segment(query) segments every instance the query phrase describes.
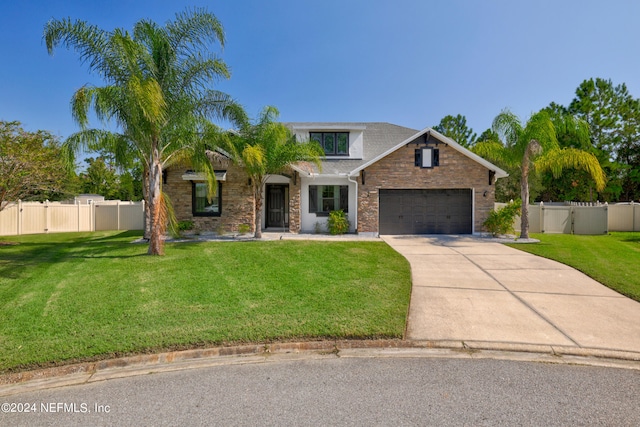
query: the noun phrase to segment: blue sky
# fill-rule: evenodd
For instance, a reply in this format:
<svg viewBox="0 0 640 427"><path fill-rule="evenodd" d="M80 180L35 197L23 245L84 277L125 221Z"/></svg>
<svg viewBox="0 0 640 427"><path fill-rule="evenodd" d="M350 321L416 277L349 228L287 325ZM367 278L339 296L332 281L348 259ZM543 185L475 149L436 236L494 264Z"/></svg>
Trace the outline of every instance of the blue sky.
<svg viewBox="0 0 640 427"><path fill-rule="evenodd" d="M593 1L589 0L460 0L438 1L416 0L230 0L218 1L122 0L100 1L25 0L3 4L0 21L0 120L20 120L28 130L46 129L63 138L78 130L70 115L69 102L73 92L86 83L100 84L74 52L58 48L53 57L48 55L42 39L43 25L52 18L82 19L108 30L118 27L130 29L137 20L147 18L162 24L189 6L204 6L219 17L226 29L227 43L220 55L232 69L232 79L218 83L216 87L238 99L254 117L266 104L278 107L283 121L384 121L418 129L436 125L446 114L463 114L477 134L489 127L493 118L506 106L523 118L554 101L567 106L581 81L593 77L611 79L615 84L626 83L633 97L640 96L640 2L632 0Z"/></svg>

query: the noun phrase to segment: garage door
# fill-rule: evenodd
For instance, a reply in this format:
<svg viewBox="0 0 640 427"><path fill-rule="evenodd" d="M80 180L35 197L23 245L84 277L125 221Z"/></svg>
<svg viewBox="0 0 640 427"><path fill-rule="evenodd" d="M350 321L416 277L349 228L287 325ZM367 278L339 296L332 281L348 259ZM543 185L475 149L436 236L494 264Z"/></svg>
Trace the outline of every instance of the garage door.
<svg viewBox="0 0 640 427"><path fill-rule="evenodd" d="M387 190L381 189L379 193L380 209L379 213L380 225L379 234L472 234L472 195L470 189L433 189L411 190Z"/></svg>

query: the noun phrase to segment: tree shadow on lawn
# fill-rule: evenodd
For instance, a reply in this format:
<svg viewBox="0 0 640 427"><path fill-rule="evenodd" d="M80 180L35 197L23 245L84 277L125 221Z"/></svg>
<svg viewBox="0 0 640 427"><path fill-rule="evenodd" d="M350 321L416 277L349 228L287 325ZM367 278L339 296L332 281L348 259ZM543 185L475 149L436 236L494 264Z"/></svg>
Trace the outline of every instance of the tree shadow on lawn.
<svg viewBox="0 0 640 427"><path fill-rule="evenodd" d="M628 238L621 239L621 241L626 242L640 244L640 231L637 235L626 237Z"/></svg>
<svg viewBox="0 0 640 427"><path fill-rule="evenodd" d="M42 265L59 263L67 260L80 258L85 259L99 258L124 259L145 256L147 251L134 254L115 254L125 246L130 244L130 238L140 234L132 232L124 232L116 235L106 236L100 236L95 238L84 236L76 238L68 238L61 241L55 238L48 242L17 242L17 244L0 246L0 277L11 279L19 279L25 276L28 270Z"/></svg>

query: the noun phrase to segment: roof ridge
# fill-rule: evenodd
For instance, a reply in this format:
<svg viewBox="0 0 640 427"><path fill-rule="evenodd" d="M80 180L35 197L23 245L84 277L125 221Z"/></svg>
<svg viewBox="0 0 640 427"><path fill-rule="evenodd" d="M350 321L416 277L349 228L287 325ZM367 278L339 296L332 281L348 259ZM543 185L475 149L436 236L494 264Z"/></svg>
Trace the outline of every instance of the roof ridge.
<svg viewBox="0 0 640 427"><path fill-rule="evenodd" d="M283 121L282 123L286 125L303 125L307 127L317 125L317 126L348 125L383 125L412 130L416 132L420 130L415 128L397 124L386 121Z"/></svg>

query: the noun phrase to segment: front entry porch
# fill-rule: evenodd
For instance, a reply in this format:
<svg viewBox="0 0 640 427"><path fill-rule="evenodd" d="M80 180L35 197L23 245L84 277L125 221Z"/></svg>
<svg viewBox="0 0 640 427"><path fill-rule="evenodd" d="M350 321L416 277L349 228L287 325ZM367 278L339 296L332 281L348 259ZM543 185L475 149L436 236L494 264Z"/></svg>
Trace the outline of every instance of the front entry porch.
<svg viewBox="0 0 640 427"><path fill-rule="evenodd" d="M266 193L265 214L265 226L266 230L273 229L286 230L289 226L289 184L266 184L265 193Z"/></svg>

